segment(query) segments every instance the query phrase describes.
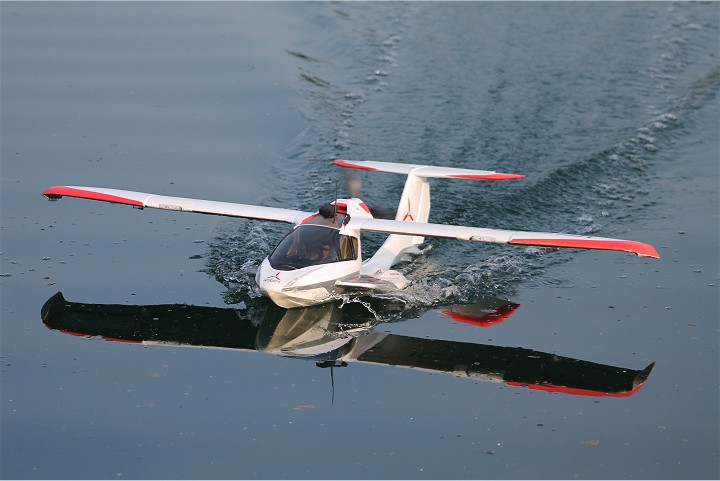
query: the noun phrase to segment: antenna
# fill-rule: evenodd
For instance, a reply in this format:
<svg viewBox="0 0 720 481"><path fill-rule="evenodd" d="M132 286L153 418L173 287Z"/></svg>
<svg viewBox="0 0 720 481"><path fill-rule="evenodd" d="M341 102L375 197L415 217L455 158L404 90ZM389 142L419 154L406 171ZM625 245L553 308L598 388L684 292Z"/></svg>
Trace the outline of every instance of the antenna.
<svg viewBox="0 0 720 481"><path fill-rule="evenodd" d="M331 398L331 406L334 406L334 393L335 395L334 386L334 367L332 364L330 368L331 380L331 393L332 391Z"/></svg>

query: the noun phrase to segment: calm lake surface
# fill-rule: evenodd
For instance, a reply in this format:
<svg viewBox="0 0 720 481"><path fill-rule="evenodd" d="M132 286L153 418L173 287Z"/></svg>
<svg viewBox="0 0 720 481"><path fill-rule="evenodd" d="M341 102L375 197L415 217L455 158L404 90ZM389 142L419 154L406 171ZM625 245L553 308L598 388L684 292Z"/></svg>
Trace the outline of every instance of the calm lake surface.
<svg viewBox="0 0 720 481"><path fill-rule="evenodd" d="M21 479L234 478L392 479L583 478L716 479L720 477L718 200L720 52L719 3L474 3L1 2L2 166L0 477ZM49 203L39 194L51 185L84 185L310 210L347 191L346 172L331 163L336 157L465 167L526 174L526 179L506 182L433 181L432 222L625 238L654 244L662 259L648 259L617 252L557 250L429 240L430 251L398 266L413 282L407 291L379 302L353 297L319 314L332 321L320 335L331 345L360 342L381 335L412 347L432 345L449 354L471 349L475 362L443 368L437 354L420 370L419 354L400 361L400 347L387 350L388 359L325 369L277 345L283 326L306 325L257 296L244 271L261 260L287 230L286 225L125 207L73 199ZM656 363L641 390L572 387L508 366L514 347L536 365L615 366L631 373ZM396 208L404 180L397 175L357 172L368 205ZM478 326L447 315L490 298L518 307L508 317ZM70 321L87 316L79 330L44 325L40 309L59 291ZM482 370L491 353L501 353L498 365ZM378 247L383 236L367 236L365 248ZM598 383L610 378L601 368Z"/></svg>

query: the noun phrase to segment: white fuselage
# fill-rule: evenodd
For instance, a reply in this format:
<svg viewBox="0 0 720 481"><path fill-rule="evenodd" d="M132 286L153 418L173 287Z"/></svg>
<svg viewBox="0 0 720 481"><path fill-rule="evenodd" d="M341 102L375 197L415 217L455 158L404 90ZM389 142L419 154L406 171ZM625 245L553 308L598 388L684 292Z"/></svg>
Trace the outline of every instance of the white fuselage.
<svg viewBox="0 0 720 481"><path fill-rule="evenodd" d="M360 253L359 233L348 229L346 225L350 220L344 203L342 212L319 213L306 218L281 240L272 253L263 260L256 273L255 281L262 294L279 306L285 308L304 307L329 302L336 299L342 290L336 283L338 279L359 274L362 260Z"/></svg>
<svg viewBox="0 0 720 481"><path fill-rule="evenodd" d="M262 294L282 308L306 307L338 300L346 288L375 290L384 288L403 289L410 283L401 273L388 269L402 257L403 253L413 249L424 238L415 236L391 235L377 252L369 259L364 262L361 253L360 231L356 226L365 220L374 218L360 199L340 199L335 201L342 208L335 216L325 217L319 213L306 218L284 238L270 255L263 260L256 273L255 280Z"/></svg>

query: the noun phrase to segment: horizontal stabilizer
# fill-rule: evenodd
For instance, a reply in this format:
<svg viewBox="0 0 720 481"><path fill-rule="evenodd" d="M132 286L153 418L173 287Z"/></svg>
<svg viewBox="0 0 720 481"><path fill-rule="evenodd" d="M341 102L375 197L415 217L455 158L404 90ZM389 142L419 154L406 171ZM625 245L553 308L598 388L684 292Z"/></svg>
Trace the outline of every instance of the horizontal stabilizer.
<svg viewBox="0 0 720 481"><path fill-rule="evenodd" d="M489 327L500 323L511 316L521 305L509 301L489 296L480 296L476 302L472 304L460 304L452 305L449 309L445 309L440 312L457 321L482 327Z"/></svg>
<svg viewBox="0 0 720 481"><path fill-rule="evenodd" d="M457 239L469 241L553 247L626 251L642 256L659 258L659 254L654 247L648 244L632 241L599 237L552 233L516 231L426 223L397 221L381 219L359 219L351 226L361 231L406 235Z"/></svg>
<svg viewBox="0 0 720 481"><path fill-rule="evenodd" d="M333 162L339 166L364 170L392 173L408 175L412 172L413 175L423 178L448 178L465 179L488 180L509 180L523 178L526 176L519 174L512 174L500 173L492 171L469 169L435 166L429 165L396 163L376 161L357 161L338 159Z"/></svg>
<svg viewBox="0 0 720 481"><path fill-rule="evenodd" d="M57 186L46 189L43 193L49 200L56 200L66 196L129 205L138 208L152 208L224 216L257 219L298 224L315 213L278 208L186 198L165 196L139 192L111 189L90 187Z"/></svg>

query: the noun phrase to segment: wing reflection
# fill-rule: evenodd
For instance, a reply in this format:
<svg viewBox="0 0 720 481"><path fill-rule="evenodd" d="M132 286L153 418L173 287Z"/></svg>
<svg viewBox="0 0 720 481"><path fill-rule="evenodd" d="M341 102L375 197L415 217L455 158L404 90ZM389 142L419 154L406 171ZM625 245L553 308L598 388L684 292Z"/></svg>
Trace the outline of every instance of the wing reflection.
<svg viewBox="0 0 720 481"><path fill-rule="evenodd" d="M355 362L389 365L449 374L460 377L497 382L547 391L590 396L630 396L640 389L652 370L654 362L640 371L595 363L517 347L504 347L434 339L418 338L372 331L377 323L364 304L357 303L320 305L302 309L283 309L269 303L260 316L255 316L230 308L201 307L181 304L142 305L91 304L68 302L59 291L45 303L41 311L42 319L47 327L69 334L132 343L208 347L267 352L275 355L313 359L319 367L342 366ZM446 313L455 319L459 315L485 326L509 315L518 305L487 297L471 307L454 306Z"/></svg>

